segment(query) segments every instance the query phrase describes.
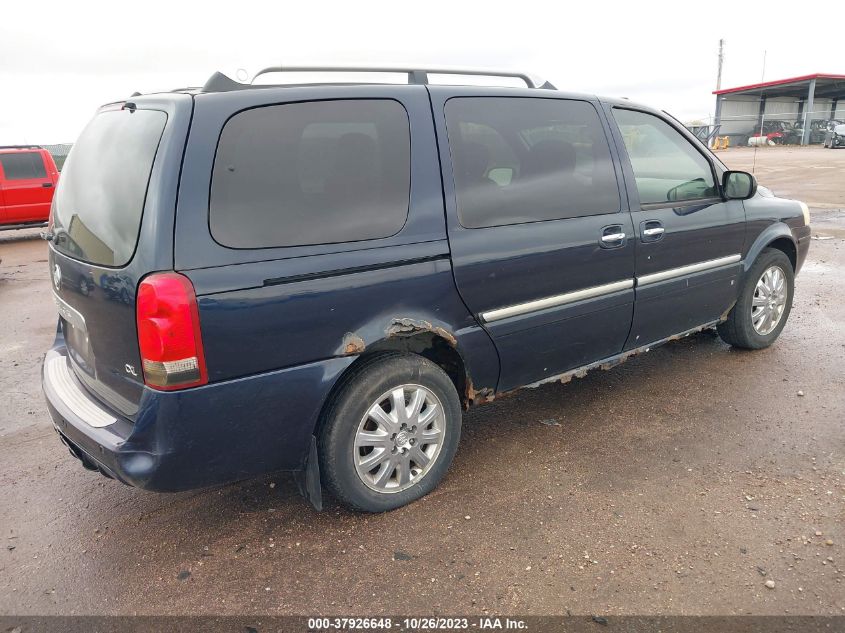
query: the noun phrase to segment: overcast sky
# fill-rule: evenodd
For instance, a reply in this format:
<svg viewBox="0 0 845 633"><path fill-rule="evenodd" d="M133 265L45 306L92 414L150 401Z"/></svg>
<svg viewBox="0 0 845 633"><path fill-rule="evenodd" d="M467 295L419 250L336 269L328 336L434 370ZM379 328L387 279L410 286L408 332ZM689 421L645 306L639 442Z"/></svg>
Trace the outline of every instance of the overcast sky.
<svg viewBox="0 0 845 633"><path fill-rule="evenodd" d="M142 2L43 1L36 3L4 2L0 24L0 144L72 142L101 103L127 98L132 93L201 85L216 69L232 74L242 68L251 74L264 66L280 64L406 64L503 68L537 72L563 90L625 97L665 109L684 121L707 118L713 111L719 37L727 41L722 87L759 82L766 50L766 80L819 72L845 74L842 37L830 36L832 26L841 27L841 2L819 0L805 13L802 4L771 2L654 2L630 0L618 5L594 0L482 2L336 2L259 3L245 0L223 3L146 0Z"/></svg>

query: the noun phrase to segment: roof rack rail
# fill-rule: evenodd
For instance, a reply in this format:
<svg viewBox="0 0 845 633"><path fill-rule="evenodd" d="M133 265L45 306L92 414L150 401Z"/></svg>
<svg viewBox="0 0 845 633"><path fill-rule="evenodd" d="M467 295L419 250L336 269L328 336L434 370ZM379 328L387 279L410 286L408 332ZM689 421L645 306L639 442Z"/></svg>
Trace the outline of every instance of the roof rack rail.
<svg viewBox="0 0 845 633"><path fill-rule="evenodd" d="M499 77L515 78L522 80L528 88L555 90L555 86L547 81L534 77L526 73L511 71L501 71L492 69L448 68L428 68L405 66L271 66L263 69L256 73L249 84L240 83L219 72L215 72L202 88L202 92L223 92L256 87L253 82L261 75L279 72L312 72L316 73L329 72L376 73L398 73L407 75L408 84L429 85L429 74Z"/></svg>
<svg viewBox="0 0 845 633"><path fill-rule="evenodd" d="M35 145L26 144L22 145L0 145L0 149L43 149L41 145Z"/></svg>

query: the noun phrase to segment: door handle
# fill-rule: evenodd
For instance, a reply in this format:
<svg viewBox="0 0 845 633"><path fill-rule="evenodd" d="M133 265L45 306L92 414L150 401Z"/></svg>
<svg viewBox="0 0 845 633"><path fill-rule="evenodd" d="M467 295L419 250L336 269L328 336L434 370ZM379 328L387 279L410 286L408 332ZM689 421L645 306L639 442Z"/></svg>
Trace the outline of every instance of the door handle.
<svg viewBox="0 0 845 633"><path fill-rule="evenodd" d="M626 236L624 232L606 234L601 237L601 241L605 243L609 243L618 242L624 239Z"/></svg>
<svg viewBox="0 0 845 633"><path fill-rule="evenodd" d="M46 183L42 183L42 187L45 188L50 188L54 185L50 182L44 182Z"/></svg>
<svg viewBox="0 0 845 633"><path fill-rule="evenodd" d="M640 225L640 237L642 242L656 242L662 239L665 233L665 229L659 220L648 220L642 222Z"/></svg>
<svg viewBox="0 0 845 633"><path fill-rule="evenodd" d="M626 234L623 229L622 225L611 225L602 228L599 245L603 248L617 248L623 246L626 240Z"/></svg>

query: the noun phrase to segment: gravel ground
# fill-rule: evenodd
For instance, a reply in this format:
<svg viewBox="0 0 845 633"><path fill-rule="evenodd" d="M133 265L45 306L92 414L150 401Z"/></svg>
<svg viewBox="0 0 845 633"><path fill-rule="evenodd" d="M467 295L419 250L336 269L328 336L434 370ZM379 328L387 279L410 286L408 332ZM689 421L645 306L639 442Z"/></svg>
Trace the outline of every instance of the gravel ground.
<svg viewBox="0 0 845 633"><path fill-rule="evenodd" d="M331 503L319 514L298 497L289 476L275 476L210 490L169 495L140 492L86 471L64 450L52 429L39 387L39 363L53 336L55 320L46 265L46 245L31 231L0 235L0 393L0 614L534 614L841 614L845 609L845 376L845 247L845 212L813 208L815 240L798 282L791 320L776 345L760 352L733 351L709 331L657 349L609 371L598 371L571 383L523 391L467 413L461 447L451 472L437 491L418 503L385 515L354 515ZM784 196L815 195L812 177L778 176L779 155L825 174L829 151L784 148L779 152L760 150L755 168L762 181ZM747 168L752 152L737 148L720 154L734 168ZM845 206L840 166L838 190L822 194L831 206Z"/></svg>

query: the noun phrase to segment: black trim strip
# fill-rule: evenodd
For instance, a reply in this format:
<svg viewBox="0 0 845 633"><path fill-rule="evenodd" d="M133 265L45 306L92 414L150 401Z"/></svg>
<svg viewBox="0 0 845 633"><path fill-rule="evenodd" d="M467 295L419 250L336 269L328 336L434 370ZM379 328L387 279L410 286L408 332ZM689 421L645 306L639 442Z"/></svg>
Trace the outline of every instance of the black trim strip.
<svg viewBox="0 0 845 633"><path fill-rule="evenodd" d="M343 276L360 273L387 269L402 266L412 265L450 259L448 254L441 254L439 255L429 256L405 260L394 261L319 272L296 275L285 277L265 279L263 283L263 287L279 285L339 276Z"/></svg>
<svg viewBox="0 0 845 633"><path fill-rule="evenodd" d="M717 197L708 197L710 198L693 199L689 200L648 203L639 204L642 211L656 210L666 208L684 208L694 206L707 206L724 202L723 198Z"/></svg>

